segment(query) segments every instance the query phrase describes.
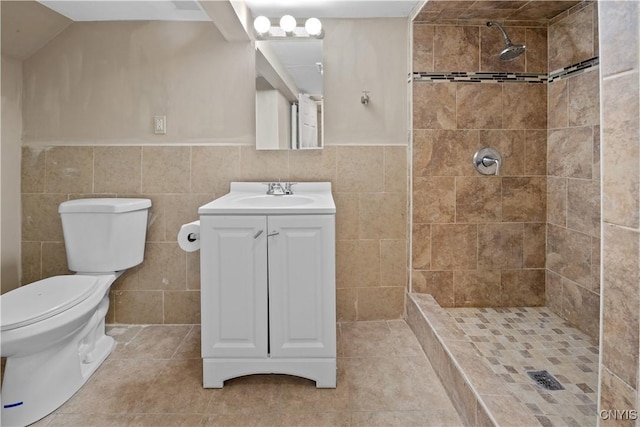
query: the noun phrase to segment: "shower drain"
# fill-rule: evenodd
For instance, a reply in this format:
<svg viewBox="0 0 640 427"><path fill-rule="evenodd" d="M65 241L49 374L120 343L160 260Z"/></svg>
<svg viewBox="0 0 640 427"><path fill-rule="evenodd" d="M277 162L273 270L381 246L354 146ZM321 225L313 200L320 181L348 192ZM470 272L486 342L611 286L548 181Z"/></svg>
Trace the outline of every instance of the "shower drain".
<svg viewBox="0 0 640 427"><path fill-rule="evenodd" d="M537 383L544 388L548 390L564 390L564 388L557 379L556 379L550 374L545 370L539 371L527 371L527 374Z"/></svg>

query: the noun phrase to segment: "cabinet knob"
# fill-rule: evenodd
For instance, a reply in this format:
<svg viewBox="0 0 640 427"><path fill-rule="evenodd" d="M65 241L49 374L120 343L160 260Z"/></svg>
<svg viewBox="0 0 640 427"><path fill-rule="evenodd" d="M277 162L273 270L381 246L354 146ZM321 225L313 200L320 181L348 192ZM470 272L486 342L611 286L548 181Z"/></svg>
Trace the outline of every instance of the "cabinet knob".
<svg viewBox="0 0 640 427"><path fill-rule="evenodd" d="M263 232L263 230L261 229L252 237L255 239L257 239Z"/></svg>
<svg viewBox="0 0 640 427"><path fill-rule="evenodd" d="M280 234L278 233L280 232L276 231L272 233L267 235L267 237L270 237L275 236Z"/></svg>

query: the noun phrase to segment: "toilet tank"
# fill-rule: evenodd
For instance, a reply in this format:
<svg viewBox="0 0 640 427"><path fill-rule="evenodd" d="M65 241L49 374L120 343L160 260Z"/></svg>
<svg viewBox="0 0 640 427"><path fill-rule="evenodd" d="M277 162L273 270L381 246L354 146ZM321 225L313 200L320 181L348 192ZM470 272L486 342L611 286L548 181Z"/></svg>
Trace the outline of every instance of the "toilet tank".
<svg viewBox="0 0 640 427"><path fill-rule="evenodd" d="M143 261L148 214L151 203L150 199L130 198L95 198L93 199L80 199L63 202L59 207L62 223L69 269L76 272L87 273L102 273L118 271L134 267Z"/></svg>

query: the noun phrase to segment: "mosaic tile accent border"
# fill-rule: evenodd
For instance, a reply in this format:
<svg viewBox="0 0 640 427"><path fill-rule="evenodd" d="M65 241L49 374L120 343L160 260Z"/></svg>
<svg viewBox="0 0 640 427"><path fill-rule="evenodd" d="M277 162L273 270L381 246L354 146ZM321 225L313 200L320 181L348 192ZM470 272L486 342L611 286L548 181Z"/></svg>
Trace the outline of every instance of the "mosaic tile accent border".
<svg viewBox="0 0 640 427"><path fill-rule="evenodd" d="M420 82L437 82L441 81L458 82L496 83L513 82L536 83L545 83L547 80L547 74L514 73L500 72L413 72L413 81Z"/></svg>
<svg viewBox="0 0 640 427"><path fill-rule="evenodd" d="M583 61L565 68L554 71L549 74L548 81L550 83L554 81L575 76L597 68L599 64L599 57L595 57L588 60Z"/></svg>
<svg viewBox="0 0 640 427"><path fill-rule="evenodd" d="M510 82L519 83L547 83L571 77L596 69L599 65L599 57L595 57L552 72L548 74L496 72L414 72L409 75L409 82L459 82L482 83L506 83Z"/></svg>

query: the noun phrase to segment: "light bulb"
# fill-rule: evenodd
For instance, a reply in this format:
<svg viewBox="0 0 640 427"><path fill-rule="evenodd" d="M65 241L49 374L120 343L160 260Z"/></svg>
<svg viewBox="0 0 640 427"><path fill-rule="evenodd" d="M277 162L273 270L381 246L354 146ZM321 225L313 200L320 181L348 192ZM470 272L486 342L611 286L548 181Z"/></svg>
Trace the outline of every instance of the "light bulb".
<svg viewBox="0 0 640 427"><path fill-rule="evenodd" d="M312 36L317 36L321 34L322 30L322 26L321 21L317 18L312 18L314 17L307 19L305 23L305 29L308 34Z"/></svg>
<svg viewBox="0 0 640 427"><path fill-rule="evenodd" d="M253 25L256 32L261 35L269 32L271 25L270 20L265 16L258 16L254 21Z"/></svg>
<svg viewBox="0 0 640 427"><path fill-rule="evenodd" d="M294 17L290 15L284 15L280 20L280 26L282 30L286 33L288 33L293 32L297 25L296 21Z"/></svg>

